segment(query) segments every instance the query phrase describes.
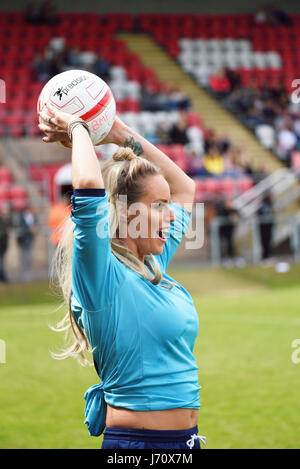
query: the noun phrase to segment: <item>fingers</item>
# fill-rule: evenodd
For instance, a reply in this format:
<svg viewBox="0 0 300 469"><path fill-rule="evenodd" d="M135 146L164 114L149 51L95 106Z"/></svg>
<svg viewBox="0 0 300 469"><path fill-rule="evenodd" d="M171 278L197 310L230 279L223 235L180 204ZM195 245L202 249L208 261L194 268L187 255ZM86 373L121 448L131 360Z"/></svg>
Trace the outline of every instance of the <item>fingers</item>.
<svg viewBox="0 0 300 469"><path fill-rule="evenodd" d="M52 116L57 117L57 109L52 105L48 102L45 103L45 104L49 112Z"/></svg>
<svg viewBox="0 0 300 469"><path fill-rule="evenodd" d="M51 143L51 140L49 136L46 136L42 138L42 141L46 143Z"/></svg>
<svg viewBox="0 0 300 469"><path fill-rule="evenodd" d="M39 114L43 121L49 125L56 126L60 126L61 122L60 123L61 120L58 115L57 111L53 106L48 103L45 103L46 109L47 107L48 112L41 111Z"/></svg>
<svg viewBox="0 0 300 469"><path fill-rule="evenodd" d="M57 125L57 123L54 117L49 115L42 111L39 114L39 115L43 121L48 125L46 126L51 126L50 129L53 130L53 126Z"/></svg>
<svg viewBox="0 0 300 469"><path fill-rule="evenodd" d="M68 124L77 116L60 111L56 109L50 103L45 103L47 110L46 112L42 111L38 113L42 121L40 124L46 126L42 128L40 127L42 131L47 132L62 131L60 132L66 133L68 129Z"/></svg>
<svg viewBox="0 0 300 469"><path fill-rule="evenodd" d="M45 133L50 132L48 133L52 133L54 132L60 134L65 134L65 131L60 129L51 122L51 124L44 124L42 123L38 124L39 129L43 132Z"/></svg>
<svg viewBox="0 0 300 469"><path fill-rule="evenodd" d="M59 133L52 133L52 134L44 136L42 139L44 142L49 143L60 141L62 140L61 134Z"/></svg>

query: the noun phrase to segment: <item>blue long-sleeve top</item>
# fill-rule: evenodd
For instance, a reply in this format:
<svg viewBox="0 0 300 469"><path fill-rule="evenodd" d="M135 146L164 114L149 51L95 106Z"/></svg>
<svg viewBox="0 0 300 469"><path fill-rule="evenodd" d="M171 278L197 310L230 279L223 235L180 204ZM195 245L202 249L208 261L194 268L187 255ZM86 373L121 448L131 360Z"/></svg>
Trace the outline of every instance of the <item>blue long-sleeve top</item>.
<svg viewBox="0 0 300 469"><path fill-rule="evenodd" d="M161 284L155 285L119 261L112 252L110 241L108 195L104 189L75 189L72 198L72 219L75 224L72 259L72 285L71 306L74 317L85 332L93 350L93 357L101 382L91 387L85 394L86 404L85 409L87 429L91 435L100 435L105 427L106 403L115 407L121 407L137 411L145 411L178 408L200 408L199 396L198 369L193 353L194 344L198 331L198 316L191 296L186 289L177 283L172 289L166 289ZM155 256L165 277L175 282L166 272L167 266L175 253L190 223L190 213L174 202L169 202L176 218L166 235L167 239L162 254Z"/></svg>

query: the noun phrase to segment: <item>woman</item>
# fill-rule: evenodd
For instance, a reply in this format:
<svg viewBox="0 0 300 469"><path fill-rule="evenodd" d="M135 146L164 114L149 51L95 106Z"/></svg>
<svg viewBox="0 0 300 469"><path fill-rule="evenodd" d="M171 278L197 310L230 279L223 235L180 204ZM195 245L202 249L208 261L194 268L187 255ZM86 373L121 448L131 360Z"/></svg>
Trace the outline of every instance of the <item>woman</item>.
<svg viewBox="0 0 300 469"><path fill-rule="evenodd" d="M166 269L188 227L194 196L194 182L162 152L126 126L117 117L109 134L102 143L115 143L121 147L111 158L100 165L84 122L71 115L48 108L51 117L41 112L43 123L39 127L47 135L42 139L46 142L66 139L68 134L72 139L72 184L74 188L72 199L72 223L67 229L58 249L58 277L69 306L69 313L59 325L72 328L75 340L73 345L60 359L72 355L84 357L85 350L92 349L94 364L101 381L86 392L86 421L90 435L100 435L106 426L102 448L200 448L197 424L200 405L197 366L192 352L198 329L198 317L191 297L187 291L166 274Z"/></svg>

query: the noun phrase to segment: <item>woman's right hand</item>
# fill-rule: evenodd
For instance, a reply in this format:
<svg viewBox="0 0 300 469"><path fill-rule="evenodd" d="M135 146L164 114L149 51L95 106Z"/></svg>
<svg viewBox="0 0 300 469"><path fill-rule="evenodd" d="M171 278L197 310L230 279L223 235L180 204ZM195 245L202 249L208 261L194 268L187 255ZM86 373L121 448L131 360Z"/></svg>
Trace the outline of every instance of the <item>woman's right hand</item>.
<svg viewBox="0 0 300 469"><path fill-rule="evenodd" d="M41 111L39 115L42 121L38 126L42 132L46 133L46 137L43 137L43 142L50 143L58 141L65 141L69 142L68 133L68 127L71 122L75 119L77 119L77 117L71 114L56 110L50 105L46 103L48 113Z"/></svg>

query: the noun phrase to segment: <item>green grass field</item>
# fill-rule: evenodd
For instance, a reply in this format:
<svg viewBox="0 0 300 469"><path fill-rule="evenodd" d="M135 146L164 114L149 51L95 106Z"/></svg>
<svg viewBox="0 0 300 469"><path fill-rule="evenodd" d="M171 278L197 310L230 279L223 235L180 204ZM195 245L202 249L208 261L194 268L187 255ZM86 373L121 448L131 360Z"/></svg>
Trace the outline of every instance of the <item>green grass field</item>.
<svg viewBox="0 0 300 469"><path fill-rule="evenodd" d="M244 269L220 270L170 269L169 273L186 287L192 293L199 315L200 327L195 349L195 354L199 368L200 396L202 407L199 413L199 434L207 436L207 448L300 448L300 365L292 362L292 341L300 336L300 313L299 309L300 287L300 267L294 266L288 274L277 274L273 269L254 267ZM0 364L0 448L100 448L101 439L90 437L84 424L84 391L98 381L93 367L80 367L75 360L57 361L50 357L49 350L58 350L63 343L63 335L52 332L48 326L61 317L63 311L56 311L57 302L44 282L39 284L0 286L0 338L6 342L6 364Z"/></svg>

